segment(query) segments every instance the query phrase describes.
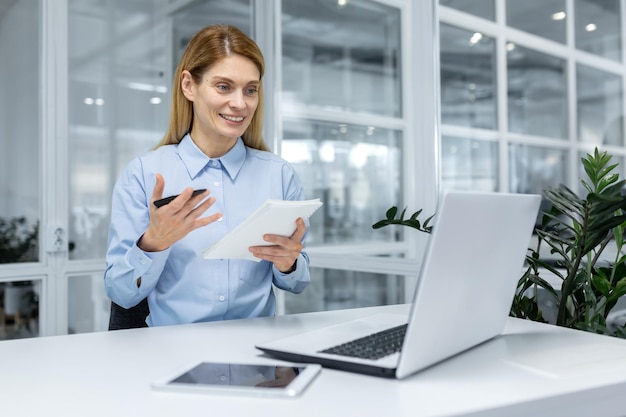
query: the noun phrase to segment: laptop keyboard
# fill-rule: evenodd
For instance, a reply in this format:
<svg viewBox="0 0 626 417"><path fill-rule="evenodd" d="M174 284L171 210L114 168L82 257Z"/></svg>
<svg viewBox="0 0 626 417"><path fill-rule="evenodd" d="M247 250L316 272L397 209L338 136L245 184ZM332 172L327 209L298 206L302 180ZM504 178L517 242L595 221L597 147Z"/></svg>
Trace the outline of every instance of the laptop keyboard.
<svg viewBox="0 0 626 417"><path fill-rule="evenodd" d="M361 358L366 359L378 359L397 352L401 350L407 327L407 323L403 325L388 329L326 349L321 351L321 353L337 354L337 355Z"/></svg>

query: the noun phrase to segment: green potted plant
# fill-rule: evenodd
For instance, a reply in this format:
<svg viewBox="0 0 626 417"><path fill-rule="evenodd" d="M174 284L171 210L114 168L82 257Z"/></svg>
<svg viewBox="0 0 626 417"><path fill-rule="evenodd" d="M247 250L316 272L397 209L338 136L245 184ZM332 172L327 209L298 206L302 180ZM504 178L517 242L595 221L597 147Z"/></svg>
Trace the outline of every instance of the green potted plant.
<svg viewBox="0 0 626 417"><path fill-rule="evenodd" d="M37 260L38 236L38 222L33 226L29 228L26 217L14 217L6 219L0 217L0 263L28 262Z"/></svg>
<svg viewBox="0 0 626 417"><path fill-rule="evenodd" d="M543 212L541 226L536 228L537 238L536 247L530 248L527 258L528 268L519 281L518 289L511 311L512 316L539 321L546 321L538 304L539 289L543 289L552 299L557 311L555 324L602 334L610 334L624 338L626 334L624 326L611 329L607 328L607 318L621 297L626 295L626 256L623 252L624 246L624 230L626 226L626 198L623 193L625 183L614 170L619 164L611 164L611 155L596 150L582 159L583 166L588 178L580 180L585 192L582 198L563 185L544 190L544 196L551 204L551 209ZM556 280L559 284L556 289L549 282ZM542 250L545 245L549 251Z"/></svg>
<svg viewBox="0 0 626 417"><path fill-rule="evenodd" d="M30 227L25 217L13 217L11 218L0 218L0 263L32 262L38 260L38 222ZM2 303L1 308L6 316L21 317L19 316L31 317L38 307L38 300L31 281L18 281L1 284Z"/></svg>
<svg viewBox="0 0 626 417"><path fill-rule="evenodd" d="M607 320L622 296L626 295L626 256L624 252L624 231L626 227L626 198L623 193L625 183L615 171L618 164L611 164L611 156L596 149L581 160L587 177L580 180L586 194L581 197L564 185L544 190L544 197L550 204L550 209L540 212L541 224L535 228L536 246L528 249L526 270L518 281L518 288L511 307L511 316L542 322L546 322L539 297L541 292L547 295L557 311L553 324L566 327L626 338L626 327L622 324L607 326ZM422 209L405 219L406 208L398 215L398 207L391 207L386 214L386 218L371 226L376 229L394 224L412 227L427 233L431 233L430 217L423 222L419 221ZM555 289L551 282L557 284Z"/></svg>

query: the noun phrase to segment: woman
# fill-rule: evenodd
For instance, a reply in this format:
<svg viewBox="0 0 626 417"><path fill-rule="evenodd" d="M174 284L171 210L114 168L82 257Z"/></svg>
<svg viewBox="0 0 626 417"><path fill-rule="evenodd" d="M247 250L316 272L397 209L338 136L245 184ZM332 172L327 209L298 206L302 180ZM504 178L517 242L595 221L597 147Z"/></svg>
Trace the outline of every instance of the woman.
<svg viewBox="0 0 626 417"><path fill-rule="evenodd" d="M264 71L264 60L260 49L250 38L232 26L214 25L203 29L191 39L178 65L174 79L171 115L167 133L155 149L131 161L122 173L113 190L105 282L106 292L113 302L125 308L133 307L147 297L150 313L145 323L154 326L275 315L275 297L271 285L296 293L301 292L310 282L307 257L302 244L307 228L303 220L298 218L296 230L290 238L268 234L265 239L270 245L249 248L251 252L260 262L241 260L205 260L200 255L201 251L219 240L240 223L266 199L300 200L304 198L303 188L294 170L288 163L269 151L261 137L263 110L262 78ZM157 208L153 203L160 198L180 194L171 203ZM207 190L192 197L193 189Z"/></svg>

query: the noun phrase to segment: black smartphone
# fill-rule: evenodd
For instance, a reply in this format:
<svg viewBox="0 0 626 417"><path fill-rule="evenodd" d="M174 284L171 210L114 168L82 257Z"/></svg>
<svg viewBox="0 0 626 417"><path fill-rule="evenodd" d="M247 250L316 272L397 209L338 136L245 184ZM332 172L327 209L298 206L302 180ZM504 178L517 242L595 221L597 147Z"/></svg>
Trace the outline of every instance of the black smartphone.
<svg viewBox="0 0 626 417"><path fill-rule="evenodd" d="M157 208L168 204L181 194L176 194L178 195L175 195L160 199L155 201L154 204ZM202 193L207 190L205 189L198 189L193 191L192 196L192 197Z"/></svg>

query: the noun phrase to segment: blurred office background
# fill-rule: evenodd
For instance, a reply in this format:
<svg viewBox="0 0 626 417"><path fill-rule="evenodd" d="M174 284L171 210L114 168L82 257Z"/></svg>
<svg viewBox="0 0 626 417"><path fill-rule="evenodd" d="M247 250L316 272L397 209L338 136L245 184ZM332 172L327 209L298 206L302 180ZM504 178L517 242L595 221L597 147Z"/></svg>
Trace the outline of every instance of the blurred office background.
<svg viewBox="0 0 626 417"><path fill-rule="evenodd" d="M295 165L310 198L320 197L326 205L312 217L308 243L313 284L301 295L279 293L280 314L401 303L411 300L427 236L416 231L390 227L373 231L371 227L393 205L411 212L423 207L425 218L435 212L438 193L445 189L532 193L563 183L576 190L581 172L580 157L597 146L624 161L624 0L209 0L0 0L0 325L0 339L107 330L110 303L102 287L111 190L122 168L134 157L154 147L167 127L172 73L186 43L197 30L211 23L232 23L253 37L264 51L267 66L265 139L274 151Z"/></svg>

